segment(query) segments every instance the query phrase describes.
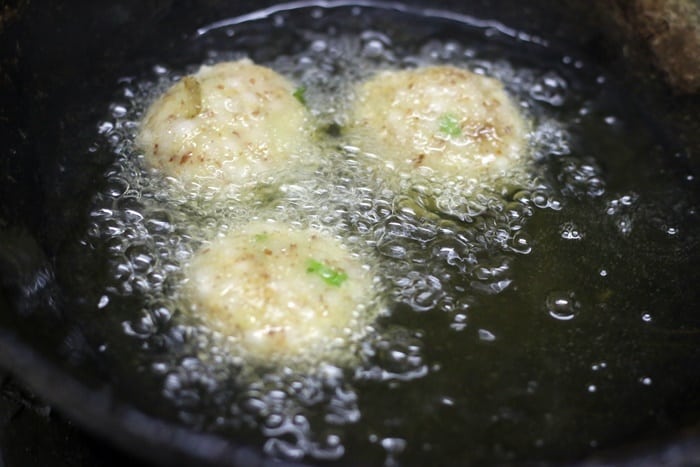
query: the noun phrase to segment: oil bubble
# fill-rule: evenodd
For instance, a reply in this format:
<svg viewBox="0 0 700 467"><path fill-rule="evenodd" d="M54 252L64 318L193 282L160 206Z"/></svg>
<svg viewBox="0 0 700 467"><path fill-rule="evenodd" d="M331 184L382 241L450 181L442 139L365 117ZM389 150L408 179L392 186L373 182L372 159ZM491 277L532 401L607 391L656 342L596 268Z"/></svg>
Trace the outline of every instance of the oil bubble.
<svg viewBox="0 0 700 467"><path fill-rule="evenodd" d="M367 362L365 366L356 370L355 377L360 380L407 381L424 377L428 372L428 366L424 363L422 341L418 335L410 333L406 330L397 328L380 337L374 342L365 343L363 347L363 353Z"/></svg>
<svg viewBox="0 0 700 467"><path fill-rule="evenodd" d="M99 300L98 304L97 305L98 309L101 309L106 307L109 303L109 297L106 295L102 295Z"/></svg>
<svg viewBox="0 0 700 467"><path fill-rule="evenodd" d="M441 282L438 278L432 275L428 275L424 276L416 271L410 271L407 276L398 280L397 284L400 288L400 299L417 311L426 311L435 307L444 295Z"/></svg>
<svg viewBox="0 0 700 467"><path fill-rule="evenodd" d="M606 207L606 213L609 215L614 215L622 213L627 213L631 212L631 209L637 202L640 196L636 193L632 192L627 194L622 195L617 198L609 200Z"/></svg>
<svg viewBox="0 0 700 467"><path fill-rule="evenodd" d="M456 331L460 331L464 330L467 326L467 315L462 313L459 313L454 316L453 321L450 325L450 328Z"/></svg>
<svg viewBox="0 0 700 467"><path fill-rule="evenodd" d="M484 329L479 329L478 332L479 339L486 342L492 342L496 340L496 336L491 331Z"/></svg>
<svg viewBox="0 0 700 467"><path fill-rule="evenodd" d="M513 234L508 243L509 249L513 252L521 255L525 255L529 254L532 250L531 244L528 235L524 233L518 231Z"/></svg>
<svg viewBox="0 0 700 467"><path fill-rule="evenodd" d="M401 438L392 437L388 437L381 440L381 445L384 449L386 453L386 459L383 466L389 467L393 467L400 465L396 457L403 453L405 449L407 444L405 439Z"/></svg>
<svg viewBox="0 0 700 467"><path fill-rule="evenodd" d="M584 235L576 224L570 221L563 223L560 227L560 235L562 239L567 240L580 240L584 238Z"/></svg>
<svg viewBox="0 0 700 467"><path fill-rule="evenodd" d="M116 118L120 118L125 116L126 115L127 115L128 110L126 106L122 104L113 104L111 110L112 116Z"/></svg>
<svg viewBox="0 0 700 467"><path fill-rule="evenodd" d="M446 406L451 407L455 405L455 403L454 399L447 397L443 397L439 400L441 404Z"/></svg>
<svg viewBox="0 0 700 467"><path fill-rule="evenodd" d="M580 198L588 197L595 198L602 196L605 192L605 184L601 170L593 158L587 158L583 160L576 158L564 157L562 160L561 170L558 176L559 181L563 184L562 193Z"/></svg>
<svg viewBox="0 0 700 467"><path fill-rule="evenodd" d="M628 215L622 215L615 219L614 223L617 229L622 236L628 236L632 233L634 223L632 217Z"/></svg>
<svg viewBox="0 0 700 467"><path fill-rule="evenodd" d="M169 69L165 66L157 64L153 66L153 72L157 75L165 75L169 73Z"/></svg>
<svg viewBox="0 0 700 467"><path fill-rule="evenodd" d="M555 121L547 120L539 124L534 134L533 141L534 146L543 154L549 154L557 156L563 156L571 153L571 145L569 133L561 124Z"/></svg>
<svg viewBox="0 0 700 467"><path fill-rule="evenodd" d="M553 318L560 321L568 321L574 319L580 310L581 306L577 299L574 292L568 291L552 291L547 296L545 302L546 311Z"/></svg>
<svg viewBox="0 0 700 467"><path fill-rule="evenodd" d="M546 103L550 105L558 107L564 105L567 95L567 84L564 78L552 71L545 73L536 80L532 86L530 92L530 96L535 100Z"/></svg>
<svg viewBox="0 0 700 467"><path fill-rule="evenodd" d="M545 208L549 207L549 198L547 194L542 192L536 192L532 194L530 199L535 206L541 209L545 209Z"/></svg>
<svg viewBox="0 0 700 467"><path fill-rule="evenodd" d="M113 123L108 121L105 121L98 124L98 133L107 135L111 133L114 128L114 124Z"/></svg>

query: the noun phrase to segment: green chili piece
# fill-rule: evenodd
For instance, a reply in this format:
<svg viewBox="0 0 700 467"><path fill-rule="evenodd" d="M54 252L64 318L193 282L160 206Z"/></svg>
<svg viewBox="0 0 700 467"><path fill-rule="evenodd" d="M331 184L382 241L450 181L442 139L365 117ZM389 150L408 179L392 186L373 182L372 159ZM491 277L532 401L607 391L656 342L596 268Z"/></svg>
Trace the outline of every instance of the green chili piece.
<svg viewBox="0 0 700 467"><path fill-rule="evenodd" d="M455 115L451 113L446 113L441 115L438 120L440 132L453 137L460 136L462 132L460 125L459 119Z"/></svg>
<svg viewBox="0 0 700 467"><path fill-rule="evenodd" d="M305 94L307 89L306 86L301 85L293 92L293 96L302 104L305 105L307 104Z"/></svg>
<svg viewBox="0 0 700 467"><path fill-rule="evenodd" d="M348 279L347 274L342 271L337 271L318 261L310 258L307 262L307 273L312 273L318 276L326 282L327 284L338 287Z"/></svg>

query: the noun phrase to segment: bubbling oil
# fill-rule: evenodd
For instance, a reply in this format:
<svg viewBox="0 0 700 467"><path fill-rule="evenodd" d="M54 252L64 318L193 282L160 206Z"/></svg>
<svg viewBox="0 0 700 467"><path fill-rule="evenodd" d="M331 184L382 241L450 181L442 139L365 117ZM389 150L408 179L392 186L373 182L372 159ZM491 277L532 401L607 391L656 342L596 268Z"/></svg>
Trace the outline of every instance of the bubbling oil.
<svg viewBox="0 0 700 467"><path fill-rule="evenodd" d="M641 222L644 236L661 245L680 230L670 215L640 201L643 197L603 171L599 154L585 141L601 136L608 142L620 136L619 117L609 115L604 101L607 78L582 60L564 54L556 62L529 60L511 50L490 46L495 31L453 21L449 24L462 34L436 34L444 22L408 12L356 6L300 7L206 27L196 39L207 55L178 70L159 63L143 74L120 81L120 94L96 129L114 153L115 162L105 174L105 188L95 196L85 243L98 252L107 272L96 306L107 330L102 352L126 352L143 374L156 380L180 423L198 430L245 438L261 445L268 456L284 459L335 460L393 465L462 459L466 462L557 459L569 448L580 455L616 436L605 429L599 415L575 437L568 404L594 392L606 394L606 381L593 374L571 379L581 387L551 386L546 380L580 365L547 354L553 349L589 356L575 327L556 327L573 323L598 329L589 320L595 310L623 304L626 295L600 283L629 263L625 260L594 260L595 279L565 270L559 279L548 274L558 268L552 261L581 256L578 244L600 245L603 237L633 238ZM184 267L203 243L254 220L269 220L322 229L338 238L377 269L381 286L367 293L372 306L389 306L362 338L352 366L323 361L297 367L270 362L252 365L221 335L182 309L179 296ZM254 187L192 190L148 170L134 139L146 107L177 80L201 66L246 56L270 67L306 89L305 100L318 128L317 150L324 156L318 164L263 174ZM380 169L372 160L372 148L350 146L343 136L356 83L382 70L444 64L459 66L500 80L531 126L528 161L515 173L493 180L404 177ZM294 30L295 43L275 50L246 49L246 34L256 35L259 25L269 25L272 36ZM652 209L664 232L648 228L642 209ZM395 23L418 28L412 37L385 24L387 13ZM615 360L626 344L609 344L612 353L597 357ZM529 343L516 333L520 324L534 333ZM639 384L619 383L629 393ZM646 372L634 380L653 381ZM499 382L499 372L515 372ZM621 367L612 361L606 371ZM552 401L559 390L567 394ZM594 401L581 406L599 408Z"/></svg>

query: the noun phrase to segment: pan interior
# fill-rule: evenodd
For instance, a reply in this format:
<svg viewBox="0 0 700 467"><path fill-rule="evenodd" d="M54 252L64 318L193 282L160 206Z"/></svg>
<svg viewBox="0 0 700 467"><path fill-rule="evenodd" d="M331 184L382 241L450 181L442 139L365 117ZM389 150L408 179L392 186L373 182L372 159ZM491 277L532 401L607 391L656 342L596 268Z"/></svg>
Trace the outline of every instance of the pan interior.
<svg viewBox="0 0 700 467"><path fill-rule="evenodd" d="M670 433L697 419L700 318L693 307L697 300L697 201L683 151L595 60L558 42L520 32L492 21L394 5L328 5L299 3L217 23L163 44L160 59L129 66L117 84L84 156L114 159L86 215L85 227L57 253L57 275L68 307L78 316L97 358L108 372L116 394L144 412L202 431L249 442L277 458L411 465L571 459L640 438ZM352 248L375 256L385 284L377 291L390 307L366 338L353 365L316 364L303 369L251 364L178 305L183 266L206 239L242 225L252 217L318 226L344 238ZM201 66L246 56L276 70L306 87L306 101L320 125L326 162L292 172L274 173L252 189L222 197L179 190L144 168L133 141L146 106L172 83ZM431 178L408 182L377 170L343 140L344 111L354 83L381 70L447 63L500 79L531 123L532 161L518 177L499 180L485 187L468 182L438 186Z"/></svg>

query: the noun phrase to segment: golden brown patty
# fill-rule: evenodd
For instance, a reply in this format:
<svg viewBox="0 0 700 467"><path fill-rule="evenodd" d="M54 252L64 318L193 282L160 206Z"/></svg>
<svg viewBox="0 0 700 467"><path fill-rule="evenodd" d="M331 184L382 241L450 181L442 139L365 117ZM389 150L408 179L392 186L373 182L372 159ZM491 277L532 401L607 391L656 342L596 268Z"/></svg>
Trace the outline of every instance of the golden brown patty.
<svg viewBox="0 0 700 467"><path fill-rule="evenodd" d="M391 168L407 173L418 171L426 175L478 177L505 173L524 159L527 125L499 81L451 66L433 66L409 70L383 72L358 86L350 127L352 137L358 139L360 147L369 148Z"/></svg>
<svg viewBox="0 0 700 467"><path fill-rule="evenodd" d="M336 238L312 229L296 229L284 223L257 222L206 245L194 257L186 270L185 299L192 313L212 328L233 338L247 354L265 359L303 356L310 359L338 358L337 353L348 352L349 344L361 336L376 312L374 277L369 267L344 247Z"/></svg>
<svg viewBox="0 0 700 467"><path fill-rule="evenodd" d="M258 175L268 170L283 168L299 158L309 138L307 109L294 97L295 86L276 72L245 59L234 62L221 63L214 66L203 66L198 73L184 78L173 86L150 107L143 121L137 143L144 150L147 163L167 175L183 181L218 187L227 184L245 184L255 180Z"/></svg>

